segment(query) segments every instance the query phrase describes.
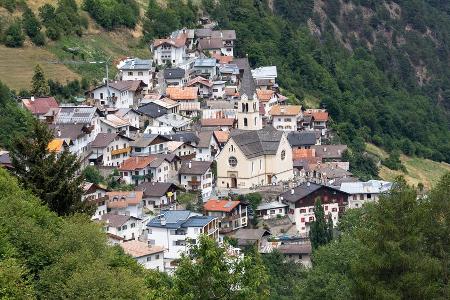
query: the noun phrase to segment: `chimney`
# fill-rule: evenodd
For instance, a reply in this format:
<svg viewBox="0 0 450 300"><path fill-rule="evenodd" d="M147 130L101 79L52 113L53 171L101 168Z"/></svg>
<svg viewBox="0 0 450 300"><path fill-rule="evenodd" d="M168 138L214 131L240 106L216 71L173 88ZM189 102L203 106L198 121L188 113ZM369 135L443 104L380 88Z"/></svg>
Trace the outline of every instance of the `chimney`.
<svg viewBox="0 0 450 300"><path fill-rule="evenodd" d="M31 96L30 100L32 101L30 102L34 102L35 98L34 96Z"/></svg>
<svg viewBox="0 0 450 300"><path fill-rule="evenodd" d="M184 137L182 136L180 136L180 142L184 142Z"/></svg>
<svg viewBox="0 0 450 300"><path fill-rule="evenodd" d="M310 182L308 180L307 184L308 188L310 186Z"/></svg>
<svg viewBox="0 0 450 300"><path fill-rule="evenodd" d="M189 161L188 166L189 169L191 169L192 165L191 161Z"/></svg>
<svg viewBox="0 0 450 300"><path fill-rule="evenodd" d="M283 197L281 195L279 198L279 202L282 203L283 199Z"/></svg>
<svg viewBox="0 0 450 300"><path fill-rule="evenodd" d="M295 191L294 189L291 189L291 195L294 195Z"/></svg>
<svg viewBox="0 0 450 300"><path fill-rule="evenodd" d="M60 129L58 129L57 134L58 137L61 137L61 133Z"/></svg>
<svg viewBox="0 0 450 300"><path fill-rule="evenodd" d="M323 149L324 152L327 152L327 148L325 146Z"/></svg>
<svg viewBox="0 0 450 300"><path fill-rule="evenodd" d="M166 226L166 219L163 215L160 219L161 225L162 226Z"/></svg>

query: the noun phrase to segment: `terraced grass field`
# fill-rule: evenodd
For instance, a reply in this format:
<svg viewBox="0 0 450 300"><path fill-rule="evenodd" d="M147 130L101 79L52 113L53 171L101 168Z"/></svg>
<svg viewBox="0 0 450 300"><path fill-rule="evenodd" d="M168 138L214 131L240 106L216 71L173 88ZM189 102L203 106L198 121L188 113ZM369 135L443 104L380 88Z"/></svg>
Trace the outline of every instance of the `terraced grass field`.
<svg viewBox="0 0 450 300"><path fill-rule="evenodd" d="M46 73L47 78L57 80L64 83L68 80L80 79L80 76L64 65L56 64L50 64L47 62L57 60L56 56L45 49L33 46L25 46L21 48L10 48L0 45L0 81L6 83L10 88L18 91L22 89L29 89L31 85L31 81L33 74L33 70L36 64L40 64Z"/></svg>
<svg viewBox="0 0 450 300"><path fill-rule="evenodd" d="M401 160L407 170L407 174L400 171L392 170L384 166L380 167L379 175L382 179L391 181L399 176L403 176L409 184L416 185L421 182L427 188L432 187L445 173L450 172L450 164L442 162L437 162L427 159L415 157L409 157L401 154ZM382 159L387 157L387 153L381 149L372 144L367 144L367 151L372 154Z"/></svg>

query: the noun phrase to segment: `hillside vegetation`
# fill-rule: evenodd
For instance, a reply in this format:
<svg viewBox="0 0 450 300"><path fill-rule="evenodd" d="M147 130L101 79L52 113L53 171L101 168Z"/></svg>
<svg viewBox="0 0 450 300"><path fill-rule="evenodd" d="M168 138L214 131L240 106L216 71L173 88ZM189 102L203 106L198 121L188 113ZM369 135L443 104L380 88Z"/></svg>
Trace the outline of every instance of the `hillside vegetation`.
<svg viewBox="0 0 450 300"><path fill-rule="evenodd" d="M393 181L399 176L403 176L408 184L416 186L421 182L425 188L429 189L436 184L439 179L448 172L450 172L450 164L442 162L437 162L427 159L416 157L410 157L402 154L400 157L401 162L405 167L407 172L406 173L399 170L392 170L382 165L380 166L379 175L382 180ZM366 148L368 152L378 157L379 160L387 159L388 155L384 150L372 144L368 144Z"/></svg>
<svg viewBox="0 0 450 300"><path fill-rule="evenodd" d="M35 1L33 7L35 18L29 12L23 23L25 31L19 37L20 25L11 17L5 19L13 24L2 29L3 40L13 46L19 48L22 42L45 43L44 50L52 53L68 67L93 83L104 77L104 65L83 64L79 62L104 61L111 57L110 66L119 57L132 55L149 56L146 43L154 38L163 36L183 26L194 27L199 14L208 14L218 22L218 27L237 30L236 52L239 57L248 55L252 66L277 64L280 84L287 96L296 97L304 106L325 107L331 114L332 124L340 139L336 141L348 144L352 150L349 159L354 173L365 178L378 176L372 160L365 153L365 143L370 142L390 152L401 150L405 155L450 162L450 139L448 105L450 94L449 86L450 22L448 5L441 1L421 0L387 2L371 0L284 0L262 1L242 0L164 1L164 5L159 1L110 0L106 1L90 0L58 0L51 6ZM11 10L11 15L19 17L27 12L27 8L18 1L10 0L17 5ZM38 31L28 28L38 23ZM60 79L65 82L64 74Z"/></svg>

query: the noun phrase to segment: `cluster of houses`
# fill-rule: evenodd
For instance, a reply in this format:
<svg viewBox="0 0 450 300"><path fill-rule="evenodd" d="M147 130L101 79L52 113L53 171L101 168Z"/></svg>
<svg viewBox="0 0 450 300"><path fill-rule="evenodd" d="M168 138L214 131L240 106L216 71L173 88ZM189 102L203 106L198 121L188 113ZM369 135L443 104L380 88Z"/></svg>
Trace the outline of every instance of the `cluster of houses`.
<svg viewBox="0 0 450 300"><path fill-rule="evenodd" d="M85 200L96 202L97 209L92 218L103 225L111 243L119 245L145 267L171 273L176 267L177 261L203 233L221 243L226 236L236 239L239 248L256 245L262 254L277 249L289 258L309 266L311 249L307 238L310 224L314 221L314 202L321 197L325 213L330 214L335 226L346 209L361 207L364 203L377 200L379 195L391 189L391 183L382 181L361 182L351 174L345 158L346 145L329 145L329 114L323 109L305 109L299 105L290 104L289 99L282 95L277 84L277 66L268 66L251 69L248 58L234 58L235 30L183 29L174 32L166 38L153 41L150 46L153 57L149 59L126 58L117 65L118 75L114 80L107 80L86 92L86 101L81 105L61 105L52 97L33 97L22 100L22 106L47 125L54 133L54 139L47 147L57 153L68 151L77 155L84 166L96 166L104 175L118 171L117 181L133 186L133 191L111 191L101 185L85 183ZM246 194L270 186L282 188L275 199L265 199L254 211L246 202L221 196L228 193ZM253 217L269 222L275 219L287 219L290 225L292 234L297 237L291 242L281 242L270 229L252 226L250 221ZM195 192L204 204L202 214L188 210L176 200L180 193ZM1 152L0 163L7 168L12 167L6 153Z"/></svg>

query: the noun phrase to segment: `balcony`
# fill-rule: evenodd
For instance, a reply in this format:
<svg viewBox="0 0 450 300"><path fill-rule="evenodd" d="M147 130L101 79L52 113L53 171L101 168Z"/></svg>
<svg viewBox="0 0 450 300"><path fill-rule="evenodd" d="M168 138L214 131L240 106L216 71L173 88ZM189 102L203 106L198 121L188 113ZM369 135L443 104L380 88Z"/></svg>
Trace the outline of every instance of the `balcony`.
<svg viewBox="0 0 450 300"><path fill-rule="evenodd" d="M222 222L229 222L234 221L241 218L241 215L237 214L233 215L225 216L226 217L222 218Z"/></svg>
<svg viewBox="0 0 450 300"><path fill-rule="evenodd" d="M127 147L125 148L118 149L116 150L112 150L111 153L113 155L117 155L125 153L130 153L131 151L131 147Z"/></svg>
<svg viewBox="0 0 450 300"><path fill-rule="evenodd" d="M197 180L192 180L194 181L188 181L188 185L192 186L196 186L197 187L201 185L201 182Z"/></svg>

